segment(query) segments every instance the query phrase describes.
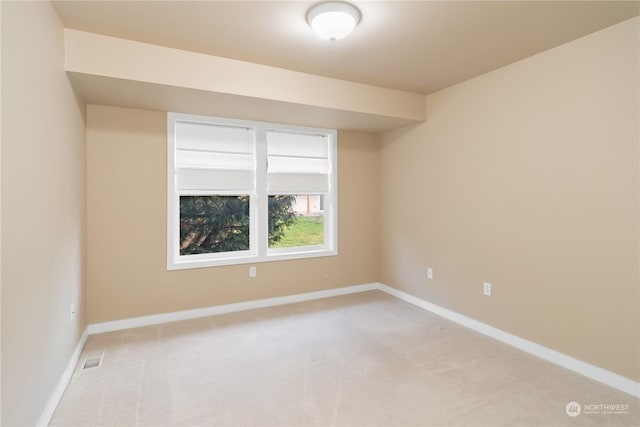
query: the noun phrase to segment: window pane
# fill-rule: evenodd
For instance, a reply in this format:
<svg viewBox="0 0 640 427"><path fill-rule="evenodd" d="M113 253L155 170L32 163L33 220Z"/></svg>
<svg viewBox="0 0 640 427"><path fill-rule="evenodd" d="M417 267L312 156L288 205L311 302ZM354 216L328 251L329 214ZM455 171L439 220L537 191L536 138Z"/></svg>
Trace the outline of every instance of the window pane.
<svg viewBox="0 0 640 427"><path fill-rule="evenodd" d="M269 248L281 248L318 245L324 245L324 195L269 195Z"/></svg>
<svg viewBox="0 0 640 427"><path fill-rule="evenodd" d="M249 212L249 195L234 195L232 196L180 196L180 255L226 252L249 250L250 242L249 227L250 223Z"/></svg>

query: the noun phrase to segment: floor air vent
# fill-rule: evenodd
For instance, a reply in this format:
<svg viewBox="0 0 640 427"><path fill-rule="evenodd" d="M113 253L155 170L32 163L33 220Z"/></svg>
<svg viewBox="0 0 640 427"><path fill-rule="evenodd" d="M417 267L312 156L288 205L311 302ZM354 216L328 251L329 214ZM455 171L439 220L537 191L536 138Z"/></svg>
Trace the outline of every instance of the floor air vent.
<svg viewBox="0 0 640 427"><path fill-rule="evenodd" d="M93 368L100 367L101 365L104 354L105 353L102 352L98 353L94 353L87 355L83 366L83 370Z"/></svg>

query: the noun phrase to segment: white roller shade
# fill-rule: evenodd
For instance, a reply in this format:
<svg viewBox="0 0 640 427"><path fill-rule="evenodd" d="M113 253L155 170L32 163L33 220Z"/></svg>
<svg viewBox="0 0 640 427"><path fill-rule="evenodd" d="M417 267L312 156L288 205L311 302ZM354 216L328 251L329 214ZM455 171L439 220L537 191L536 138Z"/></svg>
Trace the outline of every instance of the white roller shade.
<svg viewBox="0 0 640 427"><path fill-rule="evenodd" d="M272 194L310 193L329 192L330 180L329 141L326 135L310 135L267 131L267 181L268 192Z"/></svg>
<svg viewBox="0 0 640 427"><path fill-rule="evenodd" d="M243 192L251 191L254 186L255 162L255 154L252 130L244 127L224 126L204 123L176 122L175 129L175 143L176 181L178 190L238 191Z"/></svg>

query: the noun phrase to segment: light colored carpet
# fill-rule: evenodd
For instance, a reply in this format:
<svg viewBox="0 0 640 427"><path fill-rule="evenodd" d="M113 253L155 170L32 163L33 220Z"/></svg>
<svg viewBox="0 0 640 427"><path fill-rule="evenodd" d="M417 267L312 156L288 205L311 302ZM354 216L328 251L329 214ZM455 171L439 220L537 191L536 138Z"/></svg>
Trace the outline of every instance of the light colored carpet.
<svg viewBox="0 0 640 427"><path fill-rule="evenodd" d="M105 351L102 367L85 370L78 366L50 425L55 426L162 426L167 425L212 426L263 425L300 426L320 425L355 426L480 425L640 425L639 400L464 328L383 293L374 291L357 294L90 336L79 364L87 354ZM592 413L569 417L564 409L570 401L586 404L629 404L626 414Z"/></svg>

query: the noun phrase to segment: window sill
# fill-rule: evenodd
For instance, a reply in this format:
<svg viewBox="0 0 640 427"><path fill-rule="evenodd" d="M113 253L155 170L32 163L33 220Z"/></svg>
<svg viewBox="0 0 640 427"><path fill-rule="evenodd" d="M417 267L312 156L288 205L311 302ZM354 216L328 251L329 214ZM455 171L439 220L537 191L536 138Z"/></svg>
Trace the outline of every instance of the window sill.
<svg viewBox="0 0 640 427"><path fill-rule="evenodd" d="M339 255L336 249L322 249L302 250L294 252L282 252L271 253L264 256L249 255L224 258L208 259L197 259L193 260L184 259L169 261L167 267L167 271L202 268L228 266L232 265L260 263L277 261L294 260L333 256Z"/></svg>

